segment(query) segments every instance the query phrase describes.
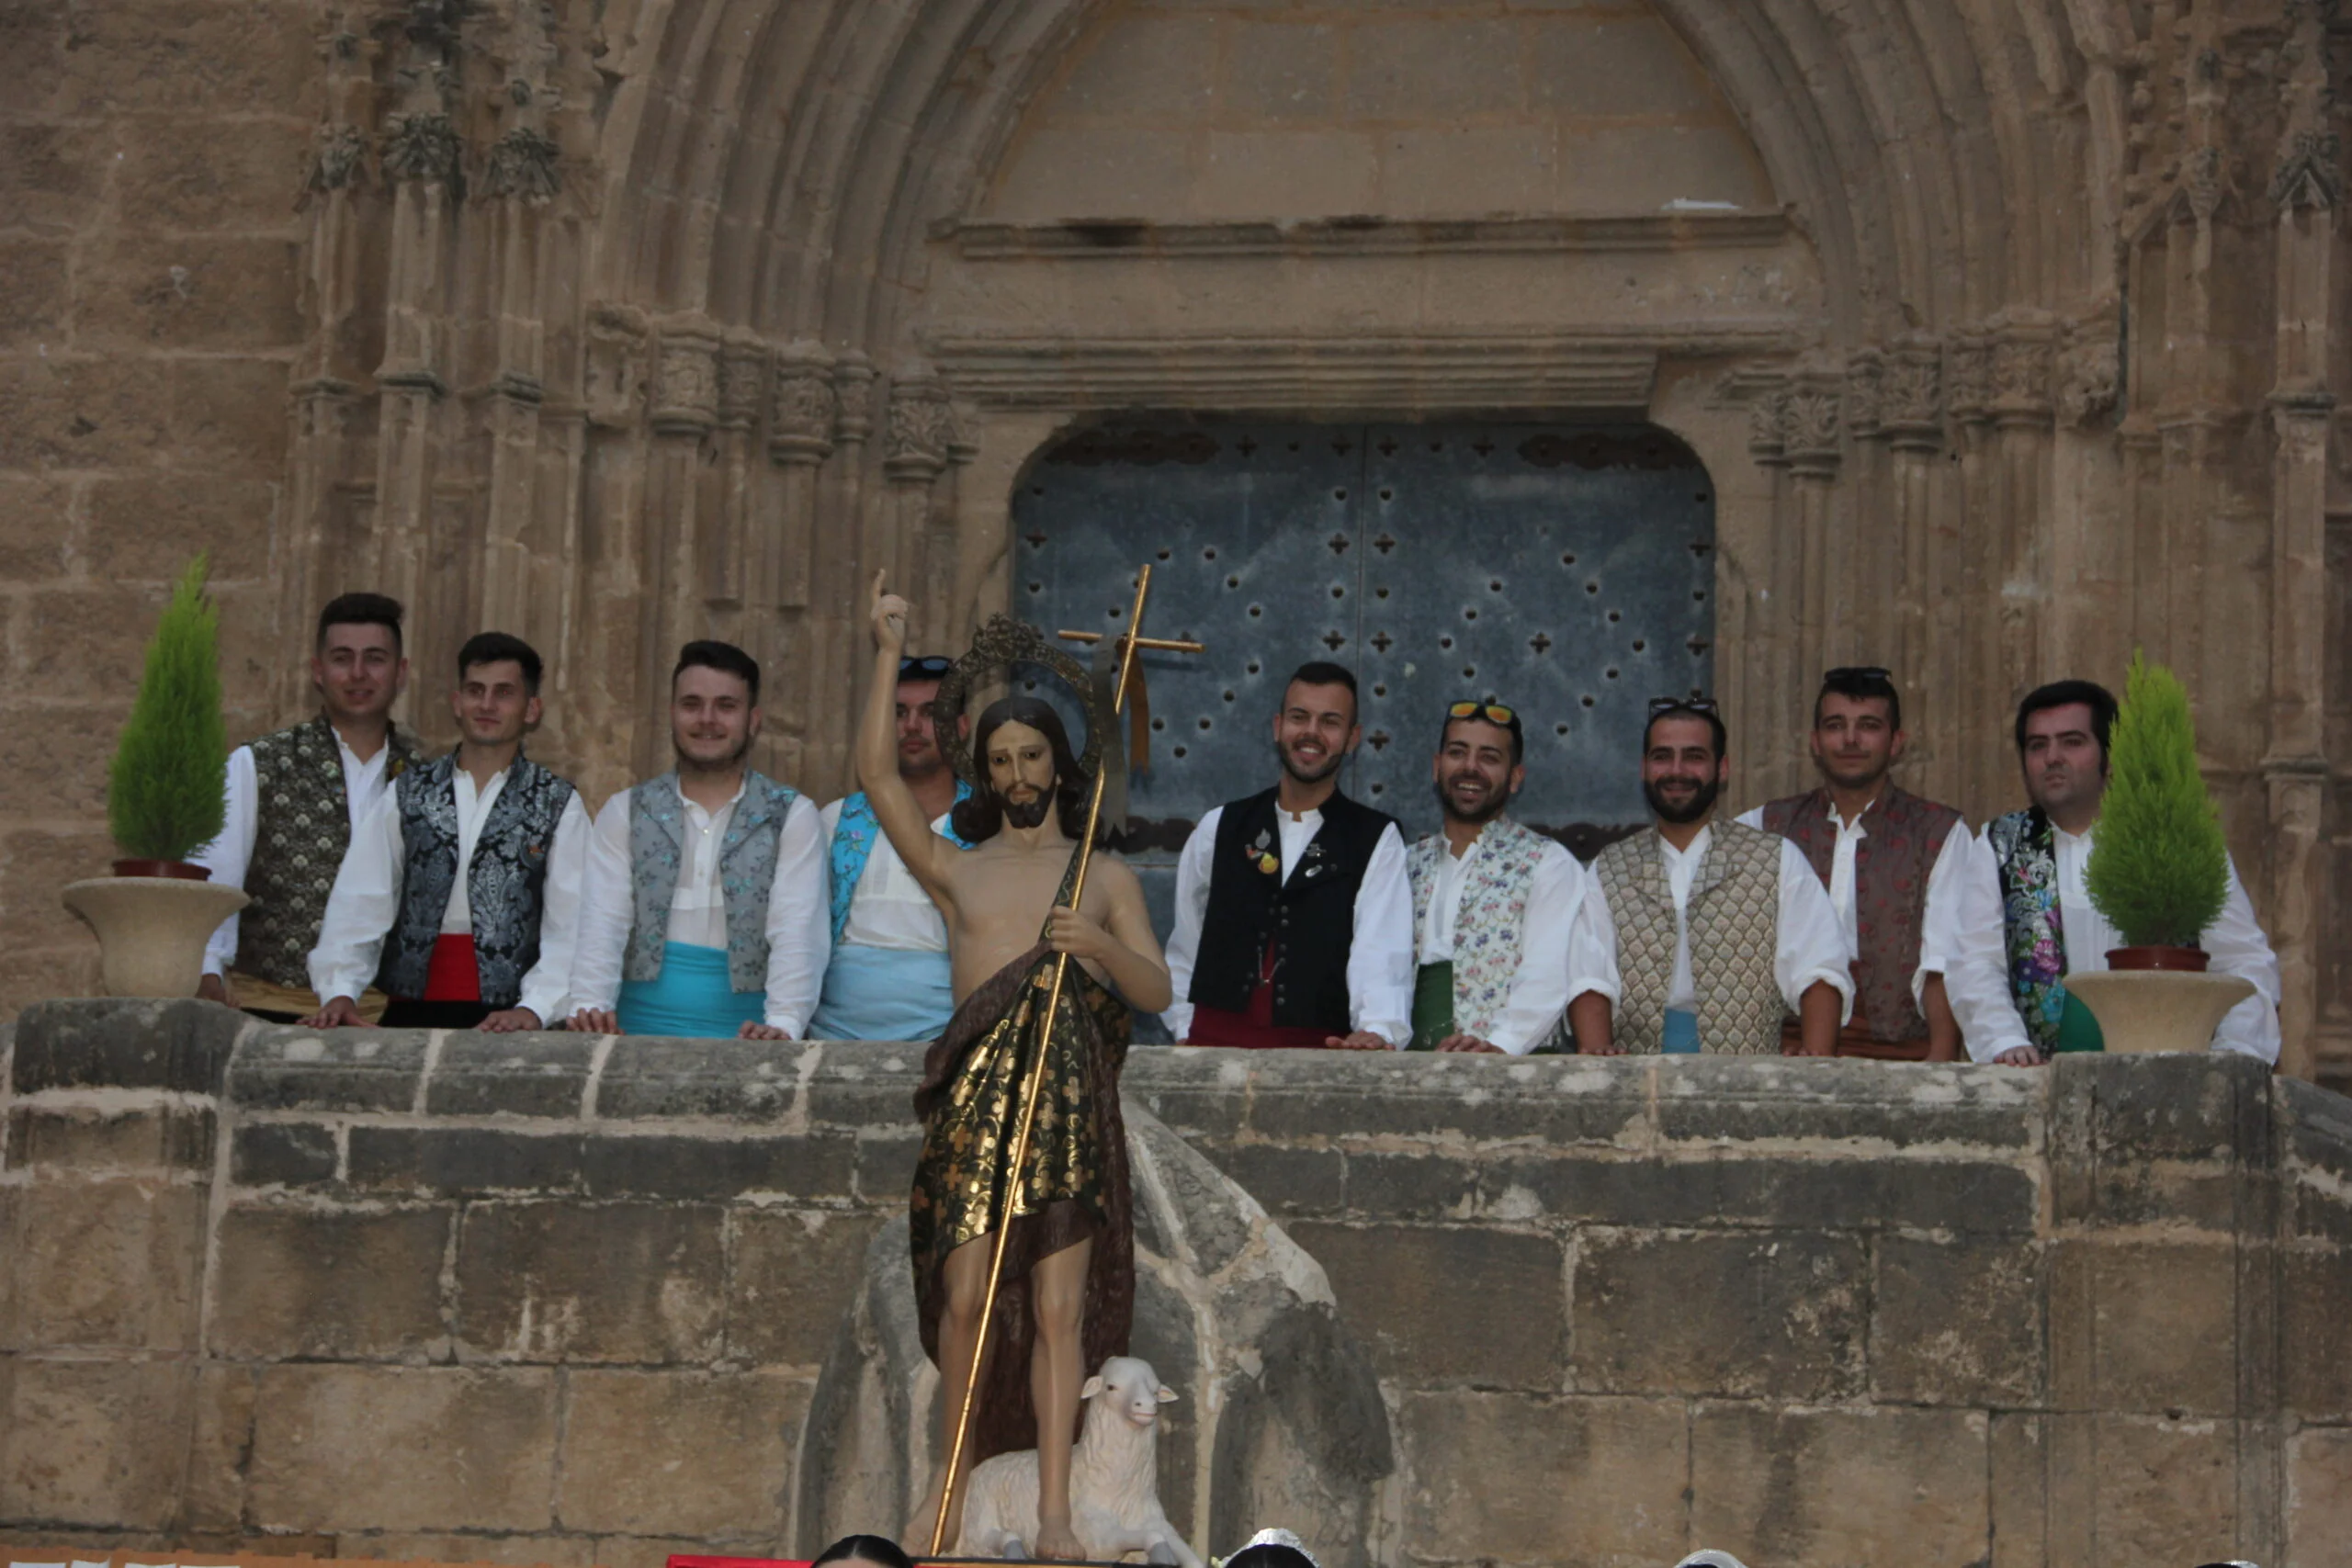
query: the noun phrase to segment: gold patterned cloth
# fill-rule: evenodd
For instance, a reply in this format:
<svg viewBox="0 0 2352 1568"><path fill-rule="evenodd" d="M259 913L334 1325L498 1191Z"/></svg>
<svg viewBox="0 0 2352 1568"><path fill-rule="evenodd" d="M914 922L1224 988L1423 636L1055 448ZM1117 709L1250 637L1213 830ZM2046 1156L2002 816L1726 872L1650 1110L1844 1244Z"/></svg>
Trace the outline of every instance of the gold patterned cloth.
<svg viewBox="0 0 2352 1568"><path fill-rule="evenodd" d="M1786 1007L1776 976L1781 839L1730 820L1717 819L1710 825L1710 842L1690 890L1687 919L1691 975L1698 995L1700 1048L1704 1054L1779 1055ZM1607 846L1593 863L1617 930L1623 991L1615 1010L1614 1039L1630 1055L1662 1051L1665 1009L1675 966L1678 922L1655 827Z"/></svg>
<svg viewBox="0 0 2352 1568"><path fill-rule="evenodd" d="M910 1248L923 1347L936 1364L945 1258L957 1247L990 1235L1015 1175L1010 1168L1022 1086L1041 1045L1046 1063L999 1285L968 1443L974 1461L1037 1446L1029 1376L1035 1327L1028 1276L1037 1260L1091 1238L1081 1334L1086 1371L1127 1350L1134 1294L1131 1197L1117 1078L1132 1033L1126 1004L1071 960L1052 1028L1045 1027L1057 955L1043 942L972 991L930 1051L914 1104L926 1130L910 1199Z"/></svg>

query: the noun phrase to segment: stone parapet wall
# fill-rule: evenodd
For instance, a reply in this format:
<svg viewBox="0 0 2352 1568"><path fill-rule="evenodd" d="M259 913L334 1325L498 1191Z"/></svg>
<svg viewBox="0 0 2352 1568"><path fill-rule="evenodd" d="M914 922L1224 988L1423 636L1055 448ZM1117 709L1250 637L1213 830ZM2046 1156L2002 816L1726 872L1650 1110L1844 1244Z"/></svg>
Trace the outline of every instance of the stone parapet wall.
<svg viewBox="0 0 2352 1568"><path fill-rule="evenodd" d="M1387 1399L1396 1456L1367 1556L1375 1563L1662 1563L1705 1544L1770 1564L2340 1563L2352 1527L2352 1385L2339 1325L2352 1295L2352 1104L2237 1058L2072 1058L2043 1073L1829 1062L1438 1058L1138 1050L1126 1090L1257 1198L1322 1267ZM803 1417L876 1230L901 1206L915 1147L910 1047L272 1029L199 1004L59 1003L21 1018L0 1087L0 1540L123 1547L271 1545L327 1554L639 1565L682 1549L790 1553L817 1546L796 1515Z"/></svg>

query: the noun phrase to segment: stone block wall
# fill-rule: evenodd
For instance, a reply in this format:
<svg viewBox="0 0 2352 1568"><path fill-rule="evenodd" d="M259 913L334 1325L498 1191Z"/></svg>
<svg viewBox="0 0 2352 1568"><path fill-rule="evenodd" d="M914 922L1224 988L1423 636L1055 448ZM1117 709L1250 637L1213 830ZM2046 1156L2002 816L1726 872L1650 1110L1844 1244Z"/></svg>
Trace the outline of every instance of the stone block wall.
<svg viewBox="0 0 2352 1568"><path fill-rule="evenodd" d="M1387 1400L1397 1460L1366 1555L1381 1565L1658 1563L1709 1544L1759 1564L2089 1565L2245 1558L2287 1568L2340 1564L2352 1532L2352 1389L2339 1326L2352 1297L2352 1104L2234 1057L2069 1059L2047 1073L1768 1061L1535 1061L1138 1050L1126 1090L1260 1200L1323 1268ZM255 1543L352 1555L645 1565L684 1548L782 1552L816 1547L795 1511L804 1413L876 1229L900 1207L914 1151L909 1047L275 1030L194 1003L40 1006L17 1023L0 1109L0 1540L192 1547Z"/></svg>

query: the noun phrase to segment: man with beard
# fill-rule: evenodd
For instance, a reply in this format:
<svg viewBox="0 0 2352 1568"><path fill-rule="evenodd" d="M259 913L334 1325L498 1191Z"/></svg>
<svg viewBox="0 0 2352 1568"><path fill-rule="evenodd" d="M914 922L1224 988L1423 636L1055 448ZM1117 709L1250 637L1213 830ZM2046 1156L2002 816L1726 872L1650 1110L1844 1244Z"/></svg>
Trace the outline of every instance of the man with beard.
<svg viewBox="0 0 2352 1568"><path fill-rule="evenodd" d="M451 705L462 738L456 750L430 764L407 768L355 831L329 898L308 972L323 1006L302 1022L316 1029L360 1023L356 1001L371 979L390 998L381 1021L386 1027L533 1030L564 1016L589 826L573 785L523 755L523 737L540 718L541 659L526 643L507 634L485 631L461 647Z"/></svg>
<svg viewBox="0 0 2352 1568"><path fill-rule="evenodd" d="M2021 702L2014 730L2030 807L1989 821L1973 850L1961 951L1948 976L1951 1002L1973 1059L2021 1066L2043 1064L2056 1052L2104 1049L2100 1029L2087 1009L2072 1002L2063 981L2066 973L2103 971L2120 939L2087 897L2085 875L2108 776L2108 744L2119 705L2104 686L2069 679L2039 687ZM2280 1048L2278 966L2232 859L2223 909L2199 939L2213 973L2241 976L2256 992L2224 1015L2212 1045L2277 1063Z"/></svg>
<svg viewBox="0 0 2352 1568"><path fill-rule="evenodd" d="M571 1030L711 1038L784 1039L799 1037L816 1003L827 959L825 870L818 810L795 790L747 767L744 760L761 728L759 665L746 651L722 641L694 641L683 646L673 671L670 715L675 770L615 795L598 814L590 840L579 944L572 970Z"/></svg>
<svg viewBox="0 0 2352 1568"><path fill-rule="evenodd" d="M1447 1052L1526 1054L1545 1042L1562 1020L1572 970L1604 975L1614 980L1613 936L1605 904L1577 862L1559 843L1516 822L1506 810L1524 782L1522 723L1514 709L1465 699L1448 707L1431 772L1444 826L1415 844L1407 857L1419 953L1412 1019L1414 1047Z"/></svg>
<svg viewBox="0 0 2352 1568"><path fill-rule="evenodd" d="M1790 1011L1799 1015L1802 1055L1829 1056L1853 995L1849 950L1825 888L1795 844L1736 822L1711 819L1729 771L1724 727L1713 699L1664 697L1651 703L1642 765L1644 794L1655 818L1654 829L1610 844L1593 863L1613 921L1622 988L1613 1003L1605 976L1572 975L1569 1014L1580 1052L1769 1055L1782 1050L1781 1021Z"/></svg>
<svg viewBox="0 0 2352 1568"><path fill-rule="evenodd" d="M1826 887L1851 951L1857 994L1853 1021L1838 1034L1838 1055L1949 1062L1958 1059L1959 1031L1947 998L1944 971L1959 937L1961 896L1971 840L1958 810L1909 795L1893 784L1889 773L1905 750L1899 693L1883 667L1843 667L1827 671L1817 696L1809 748L1825 783L1811 792L1775 800L1736 819L1784 838L1798 846Z"/></svg>
<svg viewBox="0 0 2352 1568"><path fill-rule="evenodd" d="M862 790L824 808L823 825L829 836L831 949L821 999L808 1029L810 1038L829 1040L929 1041L944 1030L954 1006L945 925L934 905L882 834L869 797ZM964 849L946 815L972 792L952 773L934 734L931 705L952 661L941 656L902 658L895 694L898 773L936 829Z"/></svg>
<svg viewBox="0 0 2352 1568"><path fill-rule="evenodd" d="M1090 784L1051 706L1034 698L1006 697L986 708L975 728L976 792L953 810L967 852L942 838L898 768L892 709L909 606L876 577L872 618L877 658L855 749L859 777L888 841L944 916L957 1010L927 1055L915 1104L926 1128L910 1205L910 1247L922 1336L946 1390L939 1452L944 1471L962 1391L972 1375L998 1215L1012 1216L992 1321L1001 1329L979 1372L964 1467L1004 1450L1037 1450L1040 1538L1028 1545L1040 1557L1071 1559L1083 1555L1070 1525L1069 1480L1083 1379L1109 1355L1125 1353L1133 1308L1132 1220L1116 1079L1131 1033L1128 1006L1157 1011L1170 1004L1169 980L1134 872L1114 858L1094 857L1076 908L1070 907ZM1010 1168L1025 1088L1035 1069L1040 1097L1023 1168ZM910 1529L928 1536L946 1480L943 1472ZM963 1471L958 1470L944 1540L958 1540ZM1049 1014L1057 953L1075 957Z"/></svg>
<svg viewBox="0 0 2352 1568"><path fill-rule="evenodd" d="M322 1005L311 985L306 958L318 942L326 902L354 829L415 755L416 742L391 724L390 710L407 682L400 604L381 594L354 592L332 600L320 614L310 674L322 708L311 719L240 746L228 759L223 832L192 859L211 870L211 882L245 890L252 902L222 923L209 942L198 995L272 1021L291 1022ZM365 1021L380 1019L386 998L371 986L356 1000Z"/></svg>
<svg viewBox="0 0 2352 1568"><path fill-rule="evenodd" d="M1400 1049L1410 1042L1413 960L1412 902L1400 832L1394 819L1340 794L1337 774L1361 741L1355 677L1342 666L1317 660L1300 667L1290 679L1272 729L1282 776L1274 787L1205 813L1180 856L1169 964L1178 1002L1165 1016L1174 1038L1189 1043L1251 1048Z"/></svg>

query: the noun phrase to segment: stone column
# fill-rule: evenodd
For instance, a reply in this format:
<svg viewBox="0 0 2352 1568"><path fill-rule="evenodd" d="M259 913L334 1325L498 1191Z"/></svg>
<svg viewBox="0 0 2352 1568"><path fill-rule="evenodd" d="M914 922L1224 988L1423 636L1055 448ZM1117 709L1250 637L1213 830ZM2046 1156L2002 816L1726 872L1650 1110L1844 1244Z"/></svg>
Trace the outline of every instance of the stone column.
<svg viewBox="0 0 2352 1568"><path fill-rule="evenodd" d="M1901 581L1894 598L1895 629L1894 650L1907 699L1944 694L1932 707L1906 700L1906 719L1918 773L1940 781L1939 787L1956 793L1960 782L1952 771L1962 752L1962 709L1950 696L1958 682L1930 674L1956 671L1962 590L1934 514L1935 472L1943 437L1940 344L1930 335L1910 334L1899 340L1886 358L1878 407L1879 428L1890 449L1889 512L1901 556Z"/></svg>
<svg viewBox="0 0 2352 1568"><path fill-rule="evenodd" d="M636 706L642 710L649 696L659 691L677 646L702 632L707 612L696 563L718 529L714 487L703 485L703 445L718 425L721 334L716 325L701 316L684 314L657 322L656 377L650 421L655 437L649 458L646 494L648 566L645 578L654 613L640 615ZM657 771L668 747L662 727L637 723L636 761L639 772Z"/></svg>
<svg viewBox="0 0 2352 1568"><path fill-rule="evenodd" d="M946 468L955 435L952 410L945 389L933 373L919 369L896 377L889 396L883 465L889 490L888 523L876 565L887 563L893 581L912 600L926 600L928 543L935 483ZM910 647L935 652L936 630L947 620L946 605L918 601L914 619L909 629Z"/></svg>
<svg viewBox="0 0 2352 1568"><path fill-rule="evenodd" d="M481 551L481 622L525 636L548 655L555 655L562 625L561 604L535 592L540 476L540 416L544 397L544 329L540 297L543 209L560 190L556 144L540 129L537 108L544 91L525 74L509 79L501 96L521 117L492 148L482 187L495 220L492 279L496 368L488 389L484 419L491 452Z"/></svg>
<svg viewBox="0 0 2352 1568"><path fill-rule="evenodd" d="M1863 347L1846 355L1843 405L1845 429L1854 444L1840 503L1833 509L1835 570L1839 588L1830 628L1829 663L1878 662L1896 667L1897 681L1906 678L1899 666L1899 610L1907 557L1895 510L1888 502L1883 402L1885 355L1878 347Z"/></svg>
<svg viewBox="0 0 2352 1568"><path fill-rule="evenodd" d="M2127 458L2109 436L2111 416L2120 395L2120 327L2111 304L2068 321L2059 333L2052 374L2055 427L2051 454L2050 579L2053 594L2049 629L2048 661L2051 671L2091 674L2125 669L2130 658L2131 534L2122 472Z"/></svg>
<svg viewBox="0 0 2352 1568"><path fill-rule="evenodd" d="M2013 309L1994 319L1990 348L1991 405L1999 454L1998 603L2002 657L1995 668L2005 705L2015 702L2027 689L2062 673L2052 665L2046 623L2053 618L2050 534L2068 524L2046 516L2052 408L2050 388L2055 322L2043 311Z"/></svg>
<svg viewBox="0 0 2352 1568"><path fill-rule="evenodd" d="M1996 610L2001 603L2000 500L1991 441L1991 350L1984 333L1973 330L1954 333L1949 344L1946 369L1950 411L1957 426L1959 505L1956 527L1962 605L1959 632L1961 730L1969 740L1961 752L1962 798L1984 802L2006 797L2002 782L2014 775L2004 725L2010 705L2001 678L2003 628Z"/></svg>
<svg viewBox="0 0 2352 1568"><path fill-rule="evenodd" d="M773 349L754 334L735 329L724 333L718 363L717 422L719 473L717 512L700 559L702 593L713 627L741 644L757 640L752 630L765 609L758 588L762 583L752 458L756 442L756 426L765 401Z"/></svg>
<svg viewBox="0 0 2352 1568"><path fill-rule="evenodd" d="M1842 652L1852 643L1850 590L1853 548L1849 532L1838 526L1838 485L1842 452L1844 378L1839 369L1823 362L1799 369L1787 395L1782 429L1803 559L1797 606L1796 667L1786 685L1786 747L1792 750L1793 775L1784 780L1783 788L1797 787L1803 781L1801 743L1795 738L1809 726L1810 699L1825 669L1843 660L1833 657L1833 648Z"/></svg>
<svg viewBox="0 0 2352 1568"><path fill-rule="evenodd" d="M770 607L763 648L774 650L771 676L778 694L769 704L763 750L771 775L797 781L806 773L805 746L812 712L833 705L850 671L827 672L828 644L813 635L807 615L816 557L821 547L816 515L818 476L832 449L837 406L831 356L820 344L801 340L776 352L767 453L778 474L776 513L761 533L762 598Z"/></svg>
<svg viewBox="0 0 2352 1568"><path fill-rule="evenodd" d="M1740 671L1743 706L1753 712L1733 712L1729 720L1760 764L1758 773L1769 794L1785 793L1796 778L1800 759L1794 750L1801 700L1792 694L1799 679L1805 561L1802 525L1792 496L1787 451L1791 389L1788 375L1775 371L1758 378L1749 401L1748 455L1769 476L1770 491L1767 534L1770 551L1749 617L1750 645ZM1724 682L1725 671L1718 668L1718 683Z"/></svg>
<svg viewBox="0 0 2352 1568"><path fill-rule="evenodd" d="M812 705L805 769L813 788L854 788L850 752L856 694L862 690L868 661L867 594L872 570L885 563L860 552L865 444L872 429L872 399L876 373L866 354L854 349L840 354L831 369L835 408L834 443L839 460L830 466L834 479L830 507L820 502L812 593L811 660L826 683L815 689L842 698Z"/></svg>

